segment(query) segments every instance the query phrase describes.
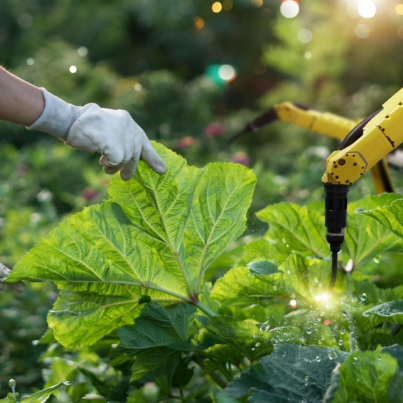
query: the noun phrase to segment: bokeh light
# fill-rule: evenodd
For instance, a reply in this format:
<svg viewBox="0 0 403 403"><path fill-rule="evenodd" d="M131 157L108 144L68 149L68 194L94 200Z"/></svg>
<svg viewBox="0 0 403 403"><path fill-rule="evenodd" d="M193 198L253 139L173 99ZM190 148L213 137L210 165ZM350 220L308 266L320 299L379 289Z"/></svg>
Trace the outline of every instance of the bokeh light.
<svg viewBox="0 0 403 403"><path fill-rule="evenodd" d="M83 57L87 56L88 52L88 49L86 47L82 46L77 49L77 51L78 55L82 57Z"/></svg>
<svg viewBox="0 0 403 403"><path fill-rule="evenodd" d="M218 74L221 79L229 82L235 79L236 75L236 72L234 68L230 65L223 65L219 68L218 73Z"/></svg>
<svg viewBox="0 0 403 403"><path fill-rule="evenodd" d="M320 302L322 299L321 295L316 295L315 297L315 301Z"/></svg>
<svg viewBox="0 0 403 403"><path fill-rule="evenodd" d="M221 12L222 8L222 4L220 2L217 2L213 3L212 7L212 11L215 13L217 13Z"/></svg>
<svg viewBox="0 0 403 403"><path fill-rule="evenodd" d="M308 60L312 58L312 53L308 51L307 53L306 51L304 55L305 59L309 59Z"/></svg>
<svg viewBox="0 0 403 403"><path fill-rule="evenodd" d="M365 24L360 24L355 27L355 35L360 38L366 38L370 35L371 29Z"/></svg>
<svg viewBox="0 0 403 403"><path fill-rule="evenodd" d="M205 23L203 19L199 17L195 17L194 22L195 26L199 29L202 29L204 27Z"/></svg>
<svg viewBox="0 0 403 403"><path fill-rule="evenodd" d="M301 42L305 43L309 43L311 41L313 36L311 31L307 29L301 29L298 34L298 38Z"/></svg>
<svg viewBox="0 0 403 403"><path fill-rule="evenodd" d="M296 1L292 0L285 0L281 5L280 10L282 15L287 18L293 18L297 16L299 12L299 5Z"/></svg>
<svg viewBox="0 0 403 403"><path fill-rule="evenodd" d="M28 58L26 62L28 64L26 65L32 66L35 62L33 58Z"/></svg>
<svg viewBox="0 0 403 403"><path fill-rule="evenodd" d="M290 301L290 305L292 308L296 308L297 304L296 299L295 301L294 299Z"/></svg>
<svg viewBox="0 0 403 403"><path fill-rule="evenodd" d="M224 0L223 5L223 9L227 11L231 10L233 7L233 2L230 0Z"/></svg>
<svg viewBox="0 0 403 403"><path fill-rule="evenodd" d="M142 85L140 83L136 83L134 86L134 90L136 91L140 91L142 89Z"/></svg>
<svg viewBox="0 0 403 403"><path fill-rule="evenodd" d="M77 71L77 67L73 65L71 67L70 65L69 71L72 73L76 73Z"/></svg>
<svg viewBox="0 0 403 403"><path fill-rule="evenodd" d="M403 4L397 4L395 7L395 12L399 15L403 15Z"/></svg>
<svg viewBox="0 0 403 403"><path fill-rule="evenodd" d="M263 0L251 0L251 4L256 7L261 7L263 4Z"/></svg>
<svg viewBox="0 0 403 403"><path fill-rule="evenodd" d="M361 17L366 18L372 18L376 13L376 7L372 0L361 0L358 5L358 12Z"/></svg>

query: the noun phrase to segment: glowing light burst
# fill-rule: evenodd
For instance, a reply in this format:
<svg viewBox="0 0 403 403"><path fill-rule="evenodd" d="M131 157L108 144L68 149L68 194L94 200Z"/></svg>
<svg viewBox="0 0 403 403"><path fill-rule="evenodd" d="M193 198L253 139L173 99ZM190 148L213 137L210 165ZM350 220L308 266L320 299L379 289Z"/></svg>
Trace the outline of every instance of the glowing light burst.
<svg viewBox="0 0 403 403"><path fill-rule="evenodd" d="M295 301L294 299L290 301L290 305L292 308L296 308L297 304L296 299Z"/></svg>
<svg viewBox="0 0 403 403"><path fill-rule="evenodd" d="M72 73L76 73L77 71L77 67L73 65L71 67L70 65L69 71Z"/></svg>
<svg viewBox="0 0 403 403"><path fill-rule="evenodd" d="M358 4L358 12L361 17L366 18L373 18L376 13L376 7L373 1L371 0L361 0Z"/></svg>
<svg viewBox="0 0 403 403"><path fill-rule="evenodd" d="M297 1L293 0L286 0L282 2L280 9L281 14L285 17L288 18L293 18L297 16L299 12L299 5Z"/></svg>
<svg viewBox="0 0 403 403"><path fill-rule="evenodd" d="M322 300L322 296L320 295L316 295L315 297L315 301L320 302Z"/></svg>

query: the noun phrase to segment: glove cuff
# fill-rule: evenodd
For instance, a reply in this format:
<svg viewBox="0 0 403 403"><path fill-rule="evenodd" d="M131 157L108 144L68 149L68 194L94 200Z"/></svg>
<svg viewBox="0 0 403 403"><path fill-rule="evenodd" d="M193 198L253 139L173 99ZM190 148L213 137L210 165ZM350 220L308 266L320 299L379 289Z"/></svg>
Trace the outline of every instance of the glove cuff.
<svg viewBox="0 0 403 403"><path fill-rule="evenodd" d="M46 89L41 88L45 102L45 107L43 112L41 115L31 126L27 127L28 130L38 130L62 139L66 141L71 127L78 118L80 114L81 107L75 106L66 102L50 93Z"/></svg>

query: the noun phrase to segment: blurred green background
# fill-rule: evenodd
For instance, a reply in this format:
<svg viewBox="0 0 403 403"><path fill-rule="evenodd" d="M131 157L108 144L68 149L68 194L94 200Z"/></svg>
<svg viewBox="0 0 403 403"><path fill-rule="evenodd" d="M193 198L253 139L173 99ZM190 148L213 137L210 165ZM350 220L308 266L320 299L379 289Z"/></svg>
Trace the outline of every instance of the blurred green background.
<svg viewBox="0 0 403 403"><path fill-rule="evenodd" d="M289 201L303 205L323 200L323 191L320 180L328 154L338 146L336 141L284 123L278 122L227 147L227 140L243 129L248 122L278 102L286 100L300 102L353 119L363 118L375 110L403 85L403 0L301 0L298 9L296 1L264 0L198 0L0 0L0 64L22 78L76 105L94 102L103 107L127 109L149 136L182 154L190 164L200 166L213 161L234 161L252 167L259 179L245 236L254 237L267 229L254 218L254 212L272 203ZM22 127L0 121L0 261L10 267L26 252L62 220L86 206L106 199L109 180L97 163L99 156L72 149L46 134L28 131ZM43 349L31 344L46 331L46 314L56 297L55 290L51 285L35 284L23 295L17 295L8 290L0 294L0 396L6 395L8 378L16 377L22 391L43 386L48 364L36 362ZM368 175L353 186L350 199L355 200L375 191ZM395 170L393 174L398 192L403 193L402 178ZM386 275L386 284L395 284L397 279ZM209 276L214 279L218 274L210 271Z"/></svg>

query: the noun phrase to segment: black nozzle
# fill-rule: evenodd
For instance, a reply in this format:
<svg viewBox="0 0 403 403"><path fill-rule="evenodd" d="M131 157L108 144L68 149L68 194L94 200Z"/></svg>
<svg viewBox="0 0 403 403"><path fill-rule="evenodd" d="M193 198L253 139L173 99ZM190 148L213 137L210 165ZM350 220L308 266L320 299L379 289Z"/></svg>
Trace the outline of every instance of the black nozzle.
<svg viewBox="0 0 403 403"><path fill-rule="evenodd" d="M337 269L337 254L341 249L341 245L344 241L345 229L347 225L347 197L349 190L349 185L337 185L326 183L325 182L324 187L326 193L325 212L325 225L327 228L327 235L326 237L327 241L330 245L330 249L332 253L332 279L329 288L333 288L336 279Z"/></svg>

